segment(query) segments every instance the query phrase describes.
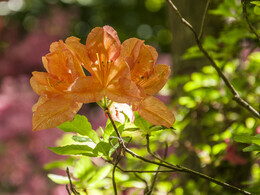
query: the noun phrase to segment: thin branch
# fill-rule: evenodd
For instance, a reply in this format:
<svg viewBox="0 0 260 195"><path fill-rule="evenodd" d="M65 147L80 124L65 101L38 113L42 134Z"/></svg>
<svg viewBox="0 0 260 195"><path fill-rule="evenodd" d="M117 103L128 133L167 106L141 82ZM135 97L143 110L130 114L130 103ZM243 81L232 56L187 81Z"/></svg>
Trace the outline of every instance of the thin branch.
<svg viewBox="0 0 260 195"><path fill-rule="evenodd" d="M133 156L145 162L154 164L159 165L163 167L171 169L175 171L184 172L192 174L208 180L219 185L247 195L251 195L251 193L243 190L231 185L224 182L222 182L211 177L207 175L201 173L179 165L175 165L168 163L167 164L150 160L139 155L135 153L125 146L124 142L121 136L109 111L107 110L109 109L105 109L105 112L109 118L113 126L115 131L119 138L120 143L125 150L127 152ZM160 161L165 162L162 158L161 160L159 157Z"/></svg>
<svg viewBox="0 0 260 195"><path fill-rule="evenodd" d="M69 180L70 186L70 190L76 195L80 195L80 193L76 191L76 190L73 186L70 175L69 170L69 169L67 166L66 172ZM66 184L66 188L68 192L68 187Z"/></svg>
<svg viewBox="0 0 260 195"><path fill-rule="evenodd" d="M117 165L119 162L119 160L117 160L113 167L112 174L112 180L114 192L115 195L117 195L117 189L115 179L115 172Z"/></svg>
<svg viewBox="0 0 260 195"><path fill-rule="evenodd" d="M144 182L146 187L144 191L148 190L149 188L149 186L146 180L141 177L135 172L134 171L134 175L140 180Z"/></svg>
<svg viewBox="0 0 260 195"><path fill-rule="evenodd" d="M168 1L170 5L177 14L183 24L187 26L192 32L193 33L197 44L200 50L204 55L210 62L213 67L214 67L218 74L223 80L225 84L229 89L233 95L233 100L234 100L240 105L246 109L250 112L256 117L260 119L260 113L256 110L247 102L241 98L239 94L227 78L210 55L209 54L204 48L201 43L197 34L192 25L184 18L183 18L181 14L177 8L173 3L171 0L166 0Z"/></svg>
<svg viewBox="0 0 260 195"><path fill-rule="evenodd" d="M66 185L66 189L68 193L68 195L72 195L71 194L67 183Z"/></svg>
<svg viewBox="0 0 260 195"><path fill-rule="evenodd" d="M206 18L207 13L209 6L211 0L207 0L207 1L203 15L202 20L202 21L199 34L198 38L200 41L203 35L204 29Z"/></svg>
<svg viewBox="0 0 260 195"><path fill-rule="evenodd" d="M260 34L259 36L255 28L253 27L248 18L248 15L246 7L246 0L241 0L242 5L243 9L243 14L250 29L252 33L254 33L258 39L259 41L260 39Z"/></svg>
<svg viewBox="0 0 260 195"><path fill-rule="evenodd" d="M158 166L157 171L154 176L152 183L152 184L149 191L148 191L147 195L150 195L152 192L154 188L158 174L161 166ZM167 157L168 149L168 145L169 144L165 143L165 148L163 160L164 159Z"/></svg>

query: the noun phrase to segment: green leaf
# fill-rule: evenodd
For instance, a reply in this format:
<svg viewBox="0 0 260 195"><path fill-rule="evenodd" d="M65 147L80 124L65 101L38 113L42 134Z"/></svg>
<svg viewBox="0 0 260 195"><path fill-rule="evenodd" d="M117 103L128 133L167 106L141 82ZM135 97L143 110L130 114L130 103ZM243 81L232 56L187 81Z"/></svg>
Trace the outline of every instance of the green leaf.
<svg viewBox="0 0 260 195"><path fill-rule="evenodd" d="M142 118L139 114L135 113L135 118L134 125L142 130L146 132L148 132L151 125L149 122Z"/></svg>
<svg viewBox="0 0 260 195"><path fill-rule="evenodd" d="M260 138L253 137L255 138L252 139L252 143L257 145L260 146Z"/></svg>
<svg viewBox="0 0 260 195"><path fill-rule="evenodd" d="M255 145L251 145L243 149L244 152L249 152L256 151L260 151L260 146L253 144Z"/></svg>
<svg viewBox="0 0 260 195"><path fill-rule="evenodd" d="M248 134L242 133L244 134L238 134L234 136L234 140L237 142L246 143L250 144L252 142L252 138L254 138Z"/></svg>
<svg viewBox="0 0 260 195"><path fill-rule="evenodd" d="M117 137L117 135L112 124L110 120L108 120L104 131L103 138L104 142L108 142L107 143L109 142L109 138L110 136L114 136ZM120 122L115 121L116 126L119 132L122 133L124 129L124 124L118 123Z"/></svg>
<svg viewBox="0 0 260 195"><path fill-rule="evenodd" d="M55 168L66 169L66 167L71 166L73 166L74 158L70 158L72 157L68 158L66 161L59 160L61 161L55 161L45 164L44 167L45 170L50 170Z"/></svg>
<svg viewBox="0 0 260 195"><path fill-rule="evenodd" d="M68 121L64 123L57 127L66 132L75 132L80 134L81 135L89 137L93 142L97 144L100 140L99 136L96 133L92 128L92 127L88 120L85 116L78 115L77 114L72 122Z"/></svg>
<svg viewBox="0 0 260 195"><path fill-rule="evenodd" d="M69 182L69 180L67 176L63 176L54 174L48 174L48 177L54 182L58 184L68 184ZM74 182L76 181L72 179L71 180L73 184Z"/></svg>
<svg viewBox="0 0 260 195"><path fill-rule="evenodd" d="M72 138L74 141L79 142L92 142L92 140L90 138L78 136L74 135Z"/></svg>
<svg viewBox="0 0 260 195"><path fill-rule="evenodd" d="M93 153L93 149L90 147L86 145L66 145L68 146L56 147L48 147L48 149L49 149L55 153L57 154L64 155L80 155L93 156L91 157L97 156Z"/></svg>
<svg viewBox="0 0 260 195"><path fill-rule="evenodd" d="M108 165L104 166L98 170L94 176L89 180L87 186L89 187L93 187L101 181L110 173L112 167L111 165Z"/></svg>
<svg viewBox="0 0 260 195"><path fill-rule="evenodd" d="M103 139L106 143L107 141L108 143L110 135L113 133L114 129L112 124L109 119L108 121L107 119L107 123L106 126L104 130Z"/></svg>
<svg viewBox="0 0 260 195"><path fill-rule="evenodd" d="M76 163L75 168L73 174L74 177L79 179L84 177L87 173L89 173L92 168L94 168L90 158L85 156L82 156Z"/></svg>
<svg viewBox="0 0 260 195"><path fill-rule="evenodd" d="M110 143L105 142L101 141L101 142L97 144L93 151L93 153L99 156L104 157L109 157L109 152L112 147L110 144Z"/></svg>
<svg viewBox="0 0 260 195"><path fill-rule="evenodd" d="M260 6L260 1L252 1L249 3L254 4Z"/></svg>
<svg viewBox="0 0 260 195"><path fill-rule="evenodd" d="M260 15L260 6L255 6L254 8L254 12L256 15Z"/></svg>

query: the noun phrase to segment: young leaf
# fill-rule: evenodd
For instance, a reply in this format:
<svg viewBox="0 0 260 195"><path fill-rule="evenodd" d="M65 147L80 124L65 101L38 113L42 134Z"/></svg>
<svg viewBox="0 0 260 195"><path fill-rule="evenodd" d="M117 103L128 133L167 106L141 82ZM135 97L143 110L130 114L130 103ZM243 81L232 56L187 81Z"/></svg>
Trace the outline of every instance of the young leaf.
<svg viewBox="0 0 260 195"><path fill-rule="evenodd" d="M46 170L50 170L55 168L66 169L66 167L71 166L73 166L74 158L70 157L67 160L63 161L62 160L56 161L51 162L44 165L44 169Z"/></svg>
<svg viewBox="0 0 260 195"><path fill-rule="evenodd" d="M58 128L66 132L75 132L80 134L81 135L89 137L93 142L97 144L100 140L99 136L96 133L92 128L92 127L88 120L85 116L78 115L77 114L72 122L68 121L58 126Z"/></svg>
<svg viewBox="0 0 260 195"><path fill-rule="evenodd" d="M72 135L72 139L76 142L92 142L93 143L91 139L86 137L78 136L74 135L73 137Z"/></svg>
<svg viewBox="0 0 260 195"><path fill-rule="evenodd" d="M98 170L94 176L89 180L91 181L89 181L87 186L89 187L93 187L98 183L104 179L110 172L112 167L111 165L107 165L105 166L104 166Z"/></svg>
<svg viewBox="0 0 260 195"><path fill-rule="evenodd" d="M48 149L49 149L55 153L57 154L64 155L84 155L93 157L96 156L93 152L93 149L90 147L86 145L66 145L68 146L58 147L48 147Z"/></svg>
<svg viewBox="0 0 260 195"><path fill-rule="evenodd" d="M244 134L238 134L234 136L234 140L237 142L246 143L250 144L252 140L252 136L248 135L250 134L242 133Z"/></svg>
<svg viewBox="0 0 260 195"><path fill-rule="evenodd" d="M139 115L136 113L135 114L135 118L134 125L142 130L146 132L147 130L148 132L151 125L149 122L144 119Z"/></svg>
<svg viewBox="0 0 260 195"><path fill-rule="evenodd" d="M48 177L54 182L58 184L68 184L69 182L69 180L67 176L63 176L54 174L48 174ZM71 180L73 184L74 182L76 181L72 179Z"/></svg>
<svg viewBox="0 0 260 195"><path fill-rule="evenodd" d="M256 151L260 151L260 146L253 144L255 145L251 145L243 149L244 152L249 152Z"/></svg>
<svg viewBox="0 0 260 195"><path fill-rule="evenodd" d="M93 152L95 154L102 157L109 157L109 152L112 147L111 147L110 143L104 142L102 141L98 143L94 149Z"/></svg>
<svg viewBox="0 0 260 195"><path fill-rule="evenodd" d="M90 173L90 169L94 168L93 167L93 165L90 158L85 156L82 156L76 163L75 168L73 174L74 177L80 179L84 177L89 171Z"/></svg>

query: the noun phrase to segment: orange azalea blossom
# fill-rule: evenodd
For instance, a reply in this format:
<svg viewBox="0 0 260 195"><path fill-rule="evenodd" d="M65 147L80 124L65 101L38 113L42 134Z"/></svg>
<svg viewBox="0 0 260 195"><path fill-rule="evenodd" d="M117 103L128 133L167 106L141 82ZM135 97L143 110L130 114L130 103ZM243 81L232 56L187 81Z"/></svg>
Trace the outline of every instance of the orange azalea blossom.
<svg viewBox="0 0 260 195"><path fill-rule="evenodd" d="M121 55L125 57L125 60L129 66L131 71L131 79L135 82L139 89L142 93L142 100L132 100L133 110L137 111L141 116L149 122L154 125L162 125L168 128L172 126L175 121L175 118L172 112L167 108L163 102L152 96L155 94L164 86L167 81L170 74L170 69L168 65L162 64L154 65L157 59L158 55L155 49L151 46L145 45L143 41L136 38L132 38L127 40L122 44L123 48L122 47Z"/></svg>
<svg viewBox="0 0 260 195"><path fill-rule="evenodd" d="M129 103L134 100L140 99L140 92L137 86L131 79L131 75L129 67L123 59L125 59L120 55L121 49L121 44L116 32L111 26L104 26L103 28L99 27L94 28L89 34L85 46L81 44L76 40L71 44L69 46L73 52L74 52L84 68L91 74L91 76L79 77L70 87L69 91L72 98L79 102L86 103L98 101L105 96L111 100L120 103Z"/></svg>
<svg viewBox="0 0 260 195"><path fill-rule="evenodd" d="M33 76L30 81L31 85L33 89L40 97L37 103L33 107L33 130L38 130L50 128L53 128L69 120L72 120L79 109L81 108L82 104L76 102L67 94L67 90L74 81L79 77L84 77L85 75L82 68L80 63L75 56L69 49L67 44L66 44L61 41L50 44L50 53L43 57L42 59L44 67L48 72L32 72ZM65 43L73 41L73 38L68 38Z"/></svg>
<svg viewBox="0 0 260 195"><path fill-rule="evenodd" d="M104 26L103 28L99 27L93 29L87 37L86 45L81 44L78 38L74 37L70 37L66 39L65 43L61 41L53 43L50 48L50 53L43 57L43 64L47 72L34 72L30 82L33 89L40 97L38 101L33 107L33 130L37 130L53 128L68 120L72 120L77 112L81 107L83 103L87 103L100 101L105 96L111 100L122 103L128 103L132 101L140 99L140 92L135 83L131 79L130 70L123 57L119 58L121 50L121 44L115 30L109 26ZM89 72L90 76L85 75L82 66Z"/></svg>

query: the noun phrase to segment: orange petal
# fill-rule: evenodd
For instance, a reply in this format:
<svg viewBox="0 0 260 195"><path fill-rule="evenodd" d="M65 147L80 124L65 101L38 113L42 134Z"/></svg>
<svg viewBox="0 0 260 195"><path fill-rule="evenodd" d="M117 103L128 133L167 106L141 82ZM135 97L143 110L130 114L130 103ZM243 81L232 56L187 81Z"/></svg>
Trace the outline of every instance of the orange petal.
<svg viewBox="0 0 260 195"><path fill-rule="evenodd" d="M66 91L70 84L67 80L63 79L62 80L48 73L44 72L39 72L35 71L31 74L33 74L33 76L39 85L47 86L45 87L47 91L55 91L59 93L59 92L63 93L61 92ZM34 87L38 85L34 82L33 84L36 84L36 85L33 86L32 85L33 89L35 89Z"/></svg>
<svg viewBox="0 0 260 195"><path fill-rule="evenodd" d="M132 80L136 82L136 83L141 79L150 75L153 71L153 67L157 59L158 55L154 47L147 45L144 44L141 40L134 38L126 40L123 44L122 52L121 56L125 56L126 63L127 62L131 69L131 74Z"/></svg>
<svg viewBox="0 0 260 195"><path fill-rule="evenodd" d="M125 59L131 70L133 69L134 65L135 64L137 59L139 55L140 50L142 46L144 43L144 41L136 38L132 38L125 40L122 45L122 49L120 55L121 56Z"/></svg>
<svg viewBox="0 0 260 195"><path fill-rule="evenodd" d="M30 83L32 88L35 93L42 96L43 95L51 96L55 93L51 87L44 85L38 82L35 78L36 77L32 77L30 80Z"/></svg>
<svg viewBox="0 0 260 195"><path fill-rule="evenodd" d="M70 99L65 98L62 96L57 96L50 99L44 98L40 98L38 102L33 108L34 113L33 116L33 131L34 131L53 128L65 122L73 119L75 115L81 107L83 105L72 100Z"/></svg>
<svg viewBox="0 0 260 195"><path fill-rule="evenodd" d="M92 76L89 76L85 77L81 77L79 78L73 83L68 91L68 96L75 100L75 101L85 103L96 102L100 100L100 99L104 97L104 93L103 88L98 81L96 81Z"/></svg>
<svg viewBox="0 0 260 195"><path fill-rule="evenodd" d="M126 63L125 62L122 58L118 58L115 62L109 65L109 68L106 75L104 75L108 78L106 78L106 82L105 86L109 84L114 82L118 82L118 79L123 78L129 79L129 81L131 77L130 72L130 70Z"/></svg>
<svg viewBox="0 0 260 195"><path fill-rule="evenodd" d="M92 63L88 56L87 49L86 51L86 46L80 43L80 39L77 38L72 36L72 37L67 38L65 42L66 47L73 55L74 56L79 60L80 64L84 66L87 70L88 71L92 74L92 71L90 67L91 63ZM84 76L84 73L81 66L74 66L75 72L77 72L79 76L80 77Z"/></svg>
<svg viewBox="0 0 260 195"><path fill-rule="evenodd" d="M146 94L149 95L153 95L157 93L158 93L165 84L167 81L171 71L169 66L163 64L159 64L154 67L154 71L149 78L145 78L141 85L144 89Z"/></svg>
<svg viewBox="0 0 260 195"><path fill-rule="evenodd" d="M52 74L55 75L60 78L65 78L69 80L72 79L72 80L78 77L83 76L85 75L81 66L81 62L77 56L77 51L75 52L70 49L68 45L64 44L63 40L58 42L55 42L51 44L50 49L51 53L47 54L45 58L43 58L43 63L47 71ZM69 43L77 42L79 41L76 37L71 37L67 39L68 44Z"/></svg>
<svg viewBox="0 0 260 195"><path fill-rule="evenodd" d="M112 27L108 26L104 26L103 28L99 27L94 28L89 34L87 38L86 45L89 56L92 61L95 62L98 60L97 55L98 54L100 58L103 56L105 57L107 61L115 61L118 57L120 53L121 48L121 44L116 32Z"/></svg>
<svg viewBox="0 0 260 195"><path fill-rule="evenodd" d="M111 100L120 103L129 103L132 101L136 101L140 100L141 97L139 88L138 88L134 82L129 79L125 78L120 78L118 81L109 85L106 90L106 96Z"/></svg>
<svg viewBox="0 0 260 195"><path fill-rule="evenodd" d="M148 97L143 100L143 101L136 103L134 103L134 109L137 110L140 115L141 116L146 120L152 124L155 125L159 126L161 125L166 127L169 128L174 124L175 120L175 118L173 114L165 105L165 104L156 98L152 96L148 96Z"/></svg>

